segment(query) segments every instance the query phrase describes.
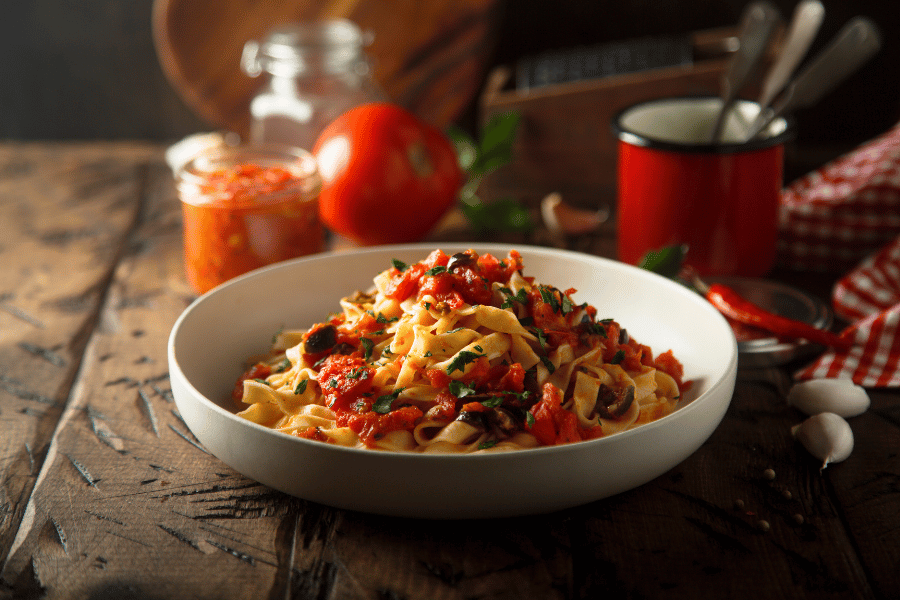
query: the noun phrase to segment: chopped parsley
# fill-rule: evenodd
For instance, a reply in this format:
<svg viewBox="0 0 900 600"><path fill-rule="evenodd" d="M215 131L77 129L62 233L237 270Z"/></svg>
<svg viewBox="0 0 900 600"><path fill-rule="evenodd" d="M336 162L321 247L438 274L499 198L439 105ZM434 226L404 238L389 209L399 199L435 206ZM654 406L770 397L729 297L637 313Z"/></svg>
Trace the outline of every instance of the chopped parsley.
<svg viewBox="0 0 900 600"><path fill-rule="evenodd" d="M539 291L543 302L551 306L551 307L554 312L560 312L560 308L561 309L559 300L556 295L552 289L545 286L539 286Z"/></svg>
<svg viewBox="0 0 900 600"><path fill-rule="evenodd" d="M367 374L367 368L360 366L354 368L346 374L346 378L355 380L360 378Z"/></svg>
<svg viewBox="0 0 900 600"><path fill-rule="evenodd" d="M479 354L470 351L462 350L458 354L447 367L446 372L449 375L458 370L460 371L464 371L466 365L480 357L484 356L483 354Z"/></svg>
<svg viewBox="0 0 900 600"><path fill-rule="evenodd" d="M484 442L480 444L478 448L482 450L490 448L494 446L498 443L497 440L490 440Z"/></svg>
<svg viewBox="0 0 900 600"><path fill-rule="evenodd" d="M548 357L540 357L541 362L542 362L551 374L555 371L556 367Z"/></svg>
<svg viewBox="0 0 900 600"><path fill-rule="evenodd" d="M371 359L374 344L373 340L364 337L360 337L360 343L363 348L364 352L364 359L367 361Z"/></svg>
<svg viewBox="0 0 900 600"><path fill-rule="evenodd" d="M477 391L475 389L458 380L452 380L449 384L449 390L452 394L458 398L462 398L470 395L475 393Z"/></svg>
<svg viewBox="0 0 900 600"><path fill-rule="evenodd" d="M257 378L252 380L255 381L261 384L269 386L270 385L269 382L264 379Z"/></svg>
<svg viewBox="0 0 900 600"><path fill-rule="evenodd" d="M501 406L503 401L502 397L496 396L492 397L482 401L481 402L482 405L488 408L495 408Z"/></svg>
<svg viewBox="0 0 900 600"><path fill-rule="evenodd" d="M285 371L291 367L291 363L289 359L285 358L274 368L274 373L280 373Z"/></svg>
<svg viewBox="0 0 900 600"><path fill-rule="evenodd" d="M542 348L546 348L547 344L547 340L546 333L544 330L537 327L532 327L531 330L537 338L539 343Z"/></svg>
<svg viewBox="0 0 900 600"><path fill-rule="evenodd" d="M447 272L446 266L438 265L434 267L425 271L424 275L429 276L434 276L443 273Z"/></svg>
<svg viewBox="0 0 900 600"><path fill-rule="evenodd" d="M589 334L593 334L598 335L604 338L608 337L607 331L603 324L596 322L585 322L586 328Z"/></svg>
<svg viewBox="0 0 900 600"><path fill-rule="evenodd" d="M402 392L406 388L401 388L389 394L383 395L377 398L377 399L372 406L372 411L381 414L386 414L390 412L392 403Z"/></svg>

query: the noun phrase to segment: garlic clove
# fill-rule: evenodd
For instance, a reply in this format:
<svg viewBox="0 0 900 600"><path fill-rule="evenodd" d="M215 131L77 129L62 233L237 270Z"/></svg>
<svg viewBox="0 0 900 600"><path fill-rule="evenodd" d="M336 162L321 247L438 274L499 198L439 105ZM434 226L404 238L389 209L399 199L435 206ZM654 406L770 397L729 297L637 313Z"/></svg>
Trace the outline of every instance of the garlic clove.
<svg viewBox="0 0 900 600"><path fill-rule="evenodd" d="M788 404L797 408L804 413L810 416L825 412L831 412L845 418L856 416L865 412L870 407L870 400L866 390L849 379L815 379L796 384L792 387L787 396Z"/></svg>
<svg viewBox="0 0 900 600"><path fill-rule="evenodd" d="M794 426L791 431L794 437L815 457L823 461L820 470L822 470L830 463L840 462L848 458L854 448L854 440L852 430L843 417L831 412L823 412L807 419L798 425Z"/></svg>
<svg viewBox="0 0 900 600"><path fill-rule="evenodd" d="M546 196L541 203L541 215L544 223L551 232L555 234L561 233L571 235L577 235L591 232L597 229L608 217L608 210L591 211L575 207L565 203L559 193L555 192Z"/></svg>

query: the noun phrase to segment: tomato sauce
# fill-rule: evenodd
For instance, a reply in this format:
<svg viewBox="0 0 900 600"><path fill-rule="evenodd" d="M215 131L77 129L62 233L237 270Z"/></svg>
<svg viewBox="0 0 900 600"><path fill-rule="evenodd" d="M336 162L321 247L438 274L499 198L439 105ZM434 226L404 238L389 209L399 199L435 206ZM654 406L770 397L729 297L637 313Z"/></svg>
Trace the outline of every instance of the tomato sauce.
<svg viewBox="0 0 900 600"><path fill-rule="evenodd" d="M601 425L582 429L575 414L562 408L573 392L546 383L541 390L520 363L492 365L485 356L477 356L467 363L464 375L454 381L444 369L428 369L423 374L438 392L433 405L427 408L430 418L448 421L455 419L463 412L485 412L496 406L530 416L522 426L544 445L567 443L603 436ZM424 415L423 409L396 401L398 394L379 396L373 385L375 370L368 361L362 339L384 328L380 315L369 314L358 320L352 329L341 314L310 329L307 338L323 327L335 327L333 346L314 355L307 355L308 362L318 364L318 380L326 405L336 413L338 426L351 428L369 448L389 432L400 430L411 431ZM517 299L525 308L527 327L540 338L541 352L548 354L564 342L583 352L602 345L603 362L619 364L628 371L640 371L642 366L650 366L669 373L684 390L682 366L669 350L654 358L650 348L631 340L618 323L610 319L598 321L595 307L575 304L572 298L576 291L535 285L529 294ZM521 257L514 251L503 261L488 255L448 255L437 249L425 260L412 265L398 265L391 270L385 294L399 301L427 295L455 310L463 304L490 304L493 300L492 283L507 284L513 272L521 269ZM460 385L467 393L461 394L452 385Z"/></svg>
<svg viewBox="0 0 900 600"><path fill-rule="evenodd" d="M314 163L297 166L298 156L285 154L281 163L273 163L270 156L256 156L248 154L216 158L217 168L204 170L198 167L199 159L192 160L178 175L178 191L182 202L185 263L187 279L195 292L202 293L232 278L265 265L321 251L324 243L324 232L318 216L318 201L319 179Z"/></svg>

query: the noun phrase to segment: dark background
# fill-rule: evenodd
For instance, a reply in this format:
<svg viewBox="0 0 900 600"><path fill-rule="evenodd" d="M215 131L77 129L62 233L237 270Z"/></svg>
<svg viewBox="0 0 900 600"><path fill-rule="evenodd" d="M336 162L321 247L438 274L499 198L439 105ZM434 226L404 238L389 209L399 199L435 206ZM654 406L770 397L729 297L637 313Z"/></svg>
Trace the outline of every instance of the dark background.
<svg viewBox="0 0 900 600"><path fill-rule="evenodd" d="M153 45L151 26L152 0L14 0L7 5L0 29L0 138L30 140L131 138L166 141L211 128L191 113L171 87L159 65ZM689 32L693 30L736 25L745 4L744 0L506 0L502 10L502 23L492 64L513 64L518 58L545 50L646 36ZM900 5L891 0L823 0L827 14L814 48L820 47L854 15L868 15L880 26L885 44L879 55L817 106L798 113L798 143L823 145L836 150L851 147L885 131L900 120L900 39ZM796 1L774 1L786 19L790 17Z"/></svg>

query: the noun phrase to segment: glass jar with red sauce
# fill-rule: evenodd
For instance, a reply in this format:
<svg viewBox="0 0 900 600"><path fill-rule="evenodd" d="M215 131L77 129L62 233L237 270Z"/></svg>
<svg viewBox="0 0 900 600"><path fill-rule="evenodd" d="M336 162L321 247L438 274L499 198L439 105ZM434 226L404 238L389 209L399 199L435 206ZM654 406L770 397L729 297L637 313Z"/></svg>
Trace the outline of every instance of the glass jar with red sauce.
<svg viewBox="0 0 900 600"><path fill-rule="evenodd" d="M290 146L260 145L212 148L194 157L176 172L176 184L183 211L184 256L187 280L196 292L203 293L232 278L268 264L322 251L324 244L324 230L318 216L318 199L321 183L315 160L309 152Z"/></svg>

